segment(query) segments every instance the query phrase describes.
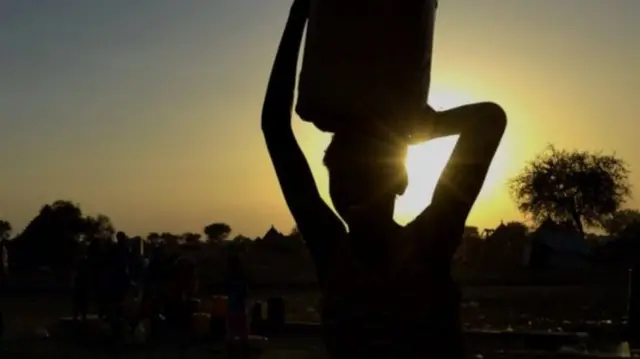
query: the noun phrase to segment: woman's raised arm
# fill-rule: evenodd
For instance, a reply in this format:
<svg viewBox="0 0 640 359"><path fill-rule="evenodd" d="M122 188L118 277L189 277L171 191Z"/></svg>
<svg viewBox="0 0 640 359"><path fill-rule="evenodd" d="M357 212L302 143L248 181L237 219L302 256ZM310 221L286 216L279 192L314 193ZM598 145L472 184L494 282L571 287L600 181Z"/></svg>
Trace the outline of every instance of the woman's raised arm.
<svg viewBox="0 0 640 359"><path fill-rule="evenodd" d="M431 205L410 224L416 230L425 234L437 232L451 234L454 238L445 235L425 237L426 253L440 257L452 258L461 238L465 223L484 183L488 171L506 128L507 117L503 109L494 103L487 102L467 105L441 112L428 114L433 138L458 134L459 138L434 190Z"/></svg>
<svg viewBox="0 0 640 359"><path fill-rule="evenodd" d="M270 156L286 202L315 262L319 276L322 276L336 240L346 231L342 223L321 197L307 161L295 138L291 125L292 111L298 59L302 37L308 14L308 0L295 0L276 55L269 82L262 111L262 129Z"/></svg>

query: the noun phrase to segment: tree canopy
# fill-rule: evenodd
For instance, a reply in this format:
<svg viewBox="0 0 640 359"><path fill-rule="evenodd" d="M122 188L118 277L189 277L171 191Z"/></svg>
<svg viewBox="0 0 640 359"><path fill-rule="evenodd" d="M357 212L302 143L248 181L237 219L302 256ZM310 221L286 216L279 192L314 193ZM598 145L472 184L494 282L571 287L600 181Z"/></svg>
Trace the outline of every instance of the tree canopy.
<svg viewBox="0 0 640 359"><path fill-rule="evenodd" d="M105 215L100 214L95 217L89 216L85 218L85 229L84 234L88 240L98 239L99 240L112 240L115 234L115 229L109 217Z"/></svg>
<svg viewBox="0 0 640 359"><path fill-rule="evenodd" d="M628 228L633 225L640 225L640 211L632 209L624 209L614 213L603 220L602 227L608 234L613 235L618 235L624 232Z"/></svg>
<svg viewBox="0 0 640 359"><path fill-rule="evenodd" d="M0 240L7 240L11 237L12 228L11 224L7 221L4 220L0 220Z"/></svg>
<svg viewBox="0 0 640 359"><path fill-rule="evenodd" d="M221 223L213 223L205 227L203 231L207 237L210 242L214 242L216 243L221 242L227 239L231 232L231 228L228 224L219 222Z"/></svg>
<svg viewBox="0 0 640 359"><path fill-rule="evenodd" d="M550 146L527 165L522 171L510 181L510 190L521 212L529 216L538 223L550 218L559 221L571 220L580 232L584 233L584 228L602 226L603 221L616 212L632 194L628 178L629 170L625 162L616 156L584 151L574 151L562 150Z"/></svg>

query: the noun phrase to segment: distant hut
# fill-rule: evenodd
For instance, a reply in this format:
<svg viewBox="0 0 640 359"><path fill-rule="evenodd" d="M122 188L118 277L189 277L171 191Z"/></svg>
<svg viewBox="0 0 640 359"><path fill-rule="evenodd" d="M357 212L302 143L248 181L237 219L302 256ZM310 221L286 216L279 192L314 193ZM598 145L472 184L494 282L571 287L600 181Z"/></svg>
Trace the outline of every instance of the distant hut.
<svg viewBox="0 0 640 359"><path fill-rule="evenodd" d="M284 238L284 235L280 232L273 226L271 226L271 227L266 233L263 237L262 240L268 243L269 242L278 242Z"/></svg>
<svg viewBox="0 0 640 359"><path fill-rule="evenodd" d="M584 237L570 223L558 223L550 219L546 219L531 235L529 245L526 251L525 262L528 266L536 268L553 269L581 269L586 267L588 263L588 257L590 249Z"/></svg>

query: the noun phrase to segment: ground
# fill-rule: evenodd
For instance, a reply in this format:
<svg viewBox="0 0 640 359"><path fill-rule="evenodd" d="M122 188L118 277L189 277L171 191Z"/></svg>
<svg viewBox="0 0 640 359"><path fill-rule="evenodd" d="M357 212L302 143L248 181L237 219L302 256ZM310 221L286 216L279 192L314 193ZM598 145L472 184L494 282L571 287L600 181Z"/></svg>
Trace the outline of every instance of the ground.
<svg viewBox="0 0 640 359"><path fill-rule="evenodd" d="M616 324L626 313L626 288L619 286L576 287L558 286L508 286L500 287L463 287L463 322L467 328L480 328L503 329L510 327L516 329L540 329L558 331L574 331L588 324L604 326ZM0 305L5 317L5 338L17 342L25 337L33 337L40 328L45 328L56 322L59 317L70 315L70 299L65 295L25 296L6 298L0 298ZM282 296L286 299L287 319L293 321L318 321L318 314L316 308L319 298L318 293L307 291L282 290L277 292L252 293L255 299L262 299L272 296ZM304 358L321 357L321 343L316 340L298 341L280 343L279 347L297 351L314 346L319 347L309 351L311 356L289 352L286 357ZM44 347L47 345L43 342L37 345ZM95 356L82 356L86 359Z"/></svg>

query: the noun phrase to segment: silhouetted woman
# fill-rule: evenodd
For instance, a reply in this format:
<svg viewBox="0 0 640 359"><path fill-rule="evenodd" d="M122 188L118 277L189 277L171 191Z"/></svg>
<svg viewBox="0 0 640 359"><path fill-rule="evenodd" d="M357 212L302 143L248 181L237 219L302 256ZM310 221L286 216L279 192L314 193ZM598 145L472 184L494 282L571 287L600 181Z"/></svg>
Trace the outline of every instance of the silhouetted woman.
<svg viewBox="0 0 640 359"><path fill-rule="evenodd" d="M403 228L392 220L396 196L403 193L408 183L404 162L407 149L407 143L382 131L365 133L361 129L336 133L323 159L329 171L330 194L336 210L348 225L349 231L320 196L310 169L292 131L291 118L298 55L308 7L306 2L295 0L277 52L267 90L262 116L262 127L268 149L287 204L310 251L323 291L321 314L327 349L333 358L462 358L462 332L459 320L459 294L450 272L453 255L460 241L468 214L481 188L506 126L506 115L498 105L486 103L465 106L440 113L425 108L424 127L416 130L424 139L457 134L459 139L435 189L431 204L412 222Z"/></svg>
<svg viewBox="0 0 640 359"><path fill-rule="evenodd" d="M248 327L247 308L248 290L246 273L243 267L240 256L236 249L230 249L227 260L226 289L228 300L227 326L228 332L228 345L229 353L231 358L241 358L248 357L248 339L249 331Z"/></svg>
<svg viewBox="0 0 640 359"><path fill-rule="evenodd" d="M179 257L174 261L170 279L168 286L168 293L165 312L170 326L174 330L182 348L186 348L189 338L192 315L194 313L191 300L195 297L198 289L197 264L191 258L185 257Z"/></svg>
<svg viewBox="0 0 640 359"><path fill-rule="evenodd" d="M73 283L73 317L75 321L81 319L83 324L86 322L88 309L90 300L91 284L91 271L89 260L83 256L79 261L76 267L76 271Z"/></svg>

